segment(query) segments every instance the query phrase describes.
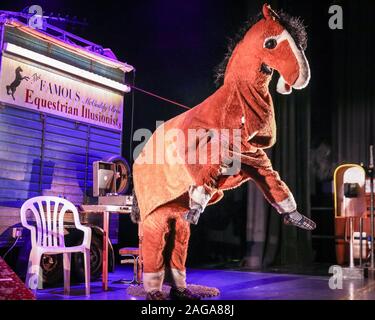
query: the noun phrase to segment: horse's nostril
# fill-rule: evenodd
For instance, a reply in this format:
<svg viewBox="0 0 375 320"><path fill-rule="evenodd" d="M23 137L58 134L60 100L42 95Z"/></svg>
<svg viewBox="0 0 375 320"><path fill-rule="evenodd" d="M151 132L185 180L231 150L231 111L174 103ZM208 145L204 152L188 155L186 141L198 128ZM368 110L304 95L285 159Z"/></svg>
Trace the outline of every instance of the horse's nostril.
<svg viewBox="0 0 375 320"><path fill-rule="evenodd" d="M271 75L273 70L269 66L264 63L262 63L261 66L260 71L268 75Z"/></svg>

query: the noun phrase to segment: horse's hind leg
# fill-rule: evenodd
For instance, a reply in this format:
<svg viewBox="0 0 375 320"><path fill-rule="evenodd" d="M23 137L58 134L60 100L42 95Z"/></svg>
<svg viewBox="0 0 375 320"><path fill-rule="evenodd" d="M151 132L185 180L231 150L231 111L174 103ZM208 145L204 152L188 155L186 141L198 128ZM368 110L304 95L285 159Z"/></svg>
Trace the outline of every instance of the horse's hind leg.
<svg viewBox="0 0 375 320"><path fill-rule="evenodd" d="M190 235L190 223L183 218L184 214L187 210L176 210L174 213L175 219L173 237L172 242L172 249L170 253L170 257L168 269L171 285L176 288L186 288L186 270L185 265L187 257L188 250L188 246Z"/></svg>
<svg viewBox="0 0 375 320"><path fill-rule="evenodd" d="M142 225L143 240L142 245L143 271L143 281L145 292L161 291L164 278L164 262L163 253L166 242L166 236L168 232L168 224L167 220L168 209L164 206L158 208L151 213L143 220Z"/></svg>
<svg viewBox="0 0 375 320"><path fill-rule="evenodd" d="M143 239L142 244L143 266L144 273L143 278L144 287L146 292L161 291L162 286L166 273L172 276L172 284L179 287L186 287L185 263L187 254L188 241L190 234L190 225L183 217L188 209L187 205L179 204L178 202L164 205L156 209L143 220L142 225Z"/></svg>

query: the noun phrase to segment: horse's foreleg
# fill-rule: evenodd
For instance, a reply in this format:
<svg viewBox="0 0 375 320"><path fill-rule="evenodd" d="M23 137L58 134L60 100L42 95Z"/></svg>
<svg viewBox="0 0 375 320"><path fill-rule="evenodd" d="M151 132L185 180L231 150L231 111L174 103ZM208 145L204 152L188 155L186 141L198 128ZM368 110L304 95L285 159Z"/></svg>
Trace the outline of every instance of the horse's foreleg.
<svg viewBox="0 0 375 320"><path fill-rule="evenodd" d="M284 181L282 181L278 172L273 169L271 162L266 154L263 150L259 149L256 152L244 154L242 160L243 161L242 168L244 175L251 178L261 190L268 201L280 214L296 211L297 206L292 193Z"/></svg>

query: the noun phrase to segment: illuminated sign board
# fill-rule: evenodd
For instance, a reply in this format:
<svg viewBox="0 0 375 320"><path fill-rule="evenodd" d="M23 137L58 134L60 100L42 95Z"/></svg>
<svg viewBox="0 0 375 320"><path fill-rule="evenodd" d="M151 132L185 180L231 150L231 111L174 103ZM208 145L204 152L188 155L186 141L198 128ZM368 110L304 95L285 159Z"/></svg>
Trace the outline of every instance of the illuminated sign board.
<svg viewBox="0 0 375 320"><path fill-rule="evenodd" d="M11 55L3 55L1 64L0 87L0 101L4 104L17 106L66 118L73 121L82 122L111 129L120 131L122 130L123 110L123 105L124 97L122 92L80 77L68 74L50 67L35 62L29 62Z"/></svg>

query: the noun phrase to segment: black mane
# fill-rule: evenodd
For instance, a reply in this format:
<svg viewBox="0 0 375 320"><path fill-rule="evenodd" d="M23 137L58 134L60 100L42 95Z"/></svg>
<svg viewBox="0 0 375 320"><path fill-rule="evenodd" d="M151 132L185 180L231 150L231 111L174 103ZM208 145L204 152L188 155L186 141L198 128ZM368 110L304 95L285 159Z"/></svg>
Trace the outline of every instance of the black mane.
<svg viewBox="0 0 375 320"><path fill-rule="evenodd" d="M234 37L230 39L227 48L227 52L223 60L215 69L215 82L217 86L220 86L223 82L224 77L227 65L232 54L237 44L242 40L249 29L263 18L263 14L259 12L259 14L247 20ZM307 47L307 36L306 29L304 25L302 20L298 17L293 17L281 10L275 12L279 17L278 21L290 34L293 39L298 47L300 47L305 51Z"/></svg>

